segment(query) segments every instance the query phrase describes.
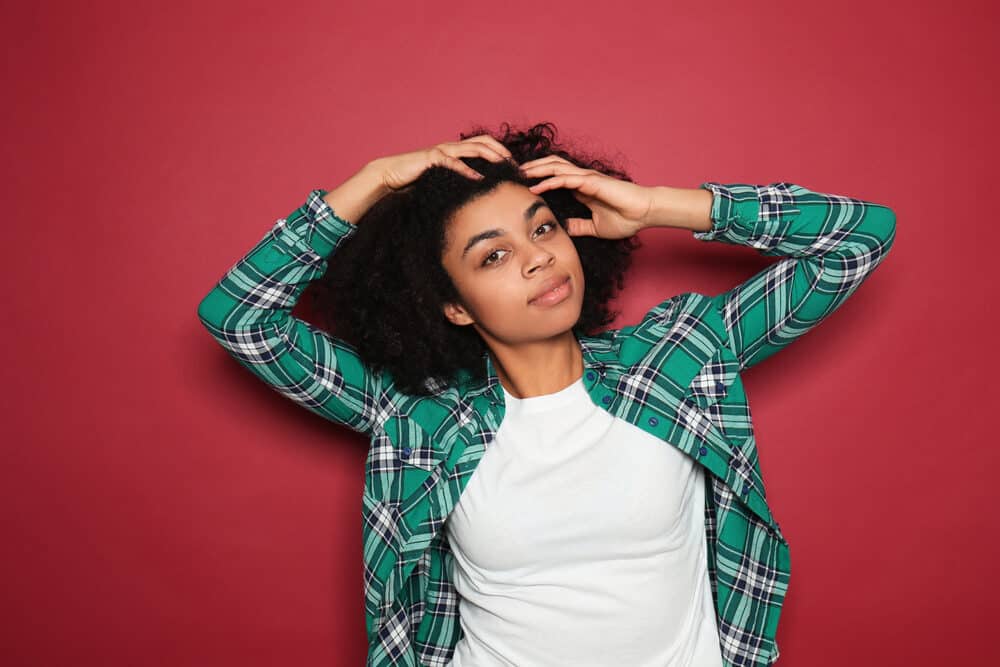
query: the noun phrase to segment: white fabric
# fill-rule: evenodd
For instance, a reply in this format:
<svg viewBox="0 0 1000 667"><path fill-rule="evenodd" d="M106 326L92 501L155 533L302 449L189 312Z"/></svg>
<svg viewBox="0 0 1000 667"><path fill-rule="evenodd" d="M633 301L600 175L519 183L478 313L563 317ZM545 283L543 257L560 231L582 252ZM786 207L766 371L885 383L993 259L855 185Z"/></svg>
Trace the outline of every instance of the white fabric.
<svg viewBox="0 0 1000 667"><path fill-rule="evenodd" d="M552 394L518 399L504 389L506 411L495 440L489 445L445 525L455 562L454 581L460 596L460 621L464 634L448 667L539 666L722 667L716 617L708 578L704 510L705 474L701 466L673 446L612 415L592 401L581 379Z"/></svg>

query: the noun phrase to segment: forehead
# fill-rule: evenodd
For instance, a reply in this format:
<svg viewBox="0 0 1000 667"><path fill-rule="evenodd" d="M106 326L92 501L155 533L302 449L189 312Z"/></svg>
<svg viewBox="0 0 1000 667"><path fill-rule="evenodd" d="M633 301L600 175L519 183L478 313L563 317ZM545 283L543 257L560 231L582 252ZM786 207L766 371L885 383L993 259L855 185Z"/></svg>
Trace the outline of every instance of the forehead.
<svg viewBox="0 0 1000 667"><path fill-rule="evenodd" d="M525 211L536 201L545 201L538 195L533 193L525 186L514 183L506 182L497 186L494 190L471 201L456 212L451 225L453 232L468 232L489 227L508 227L523 224Z"/></svg>
<svg viewBox="0 0 1000 667"><path fill-rule="evenodd" d="M524 211L533 202L542 198L534 193L526 187L517 183L502 183L490 192L475 199L464 206L455 214L453 222L461 224L492 224L515 223L522 222Z"/></svg>

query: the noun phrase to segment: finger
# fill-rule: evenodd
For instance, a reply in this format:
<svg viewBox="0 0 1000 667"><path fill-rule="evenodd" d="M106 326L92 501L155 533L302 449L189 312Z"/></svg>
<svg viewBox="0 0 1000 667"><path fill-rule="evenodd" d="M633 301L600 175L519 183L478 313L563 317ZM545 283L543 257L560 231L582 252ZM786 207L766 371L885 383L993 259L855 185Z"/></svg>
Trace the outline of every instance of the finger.
<svg viewBox="0 0 1000 667"><path fill-rule="evenodd" d="M452 169L470 178L477 180L484 178L484 176L467 165L464 162L457 158L449 155L444 155L441 162L442 165Z"/></svg>
<svg viewBox="0 0 1000 667"><path fill-rule="evenodd" d="M527 161L522 164L522 167L546 164L555 162L573 166L578 166L559 156L554 154L550 154L542 157Z"/></svg>
<svg viewBox="0 0 1000 667"><path fill-rule="evenodd" d="M593 183L589 174L565 174L558 175L531 186L527 189L536 194L557 188L580 189L586 195L592 196L596 194Z"/></svg>
<svg viewBox="0 0 1000 667"><path fill-rule="evenodd" d="M472 140L446 145L446 152L451 155L457 156L474 157L482 157L490 161L495 162L503 161L507 157L497 152L493 147L481 142Z"/></svg>
<svg viewBox="0 0 1000 667"><path fill-rule="evenodd" d="M593 219L582 218L567 218L567 231L570 236L598 236Z"/></svg>
<svg viewBox="0 0 1000 667"><path fill-rule="evenodd" d="M584 169L570 163L560 162L550 162L550 163L530 165L526 164L521 166L521 172L530 177L540 177L561 174L580 174L597 173L592 170Z"/></svg>
<svg viewBox="0 0 1000 667"><path fill-rule="evenodd" d="M484 141L491 146L494 147L497 152L509 159L513 160L513 156L509 149L502 143L491 135L480 135L479 137L475 137L474 139Z"/></svg>
<svg viewBox="0 0 1000 667"><path fill-rule="evenodd" d="M509 150L500 142L490 135L481 135L476 137L472 137L461 141L457 145L479 144L487 147L501 159L513 160L513 156Z"/></svg>

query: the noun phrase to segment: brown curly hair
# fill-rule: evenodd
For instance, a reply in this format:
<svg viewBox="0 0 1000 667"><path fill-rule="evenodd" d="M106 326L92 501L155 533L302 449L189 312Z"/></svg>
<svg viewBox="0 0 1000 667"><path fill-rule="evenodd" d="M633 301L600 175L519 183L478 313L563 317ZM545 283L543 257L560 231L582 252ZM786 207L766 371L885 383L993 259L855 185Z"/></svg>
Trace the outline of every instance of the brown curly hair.
<svg viewBox="0 0 1000 667"><path fill-rule="evenodd" d="M631 182L627 173L604 160L557 142L556 126L544 121L521 131L504 122L496 133L480 125L460 135L460 140L489 133L508 148L515 162L492 162L483 158L460 158L485 178L474 181L446 167L430 166L410 185L383 197L358 220L356 233L331 257L327 272L315 282L313 309L329 329L356 348L363 362L373 371L387 372L399 391L427 396L464 378L479 381L485 379L487 345L472 327L453 325L442 313L443 304L461 300L441 261L447 225L453 214L466 204L507 182L529 186L545 179L522 176L516 165L554 153L576 165ZM641 245L637 237L611 240L588 236L572 236L584 272L585 287L580 316L573 329L578 334L592 334L613 320L618 312L610 310L609 302L622 288L633 250ZM568 217L590 217L590 210L567 189L552 189L540 194L564 228Z"/></svg>

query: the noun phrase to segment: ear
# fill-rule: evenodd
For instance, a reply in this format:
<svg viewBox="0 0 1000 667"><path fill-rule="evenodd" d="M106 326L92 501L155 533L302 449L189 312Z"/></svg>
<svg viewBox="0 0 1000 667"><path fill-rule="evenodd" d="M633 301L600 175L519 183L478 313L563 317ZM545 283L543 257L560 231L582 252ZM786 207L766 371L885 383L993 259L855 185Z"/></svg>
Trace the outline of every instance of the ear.
<svg viewBox="0 0 1000 667"><path fill-rule="evenodd" d="M460 326L469 325L475 321L465 308L461 304L455 303L446 303L443 307L443 314L452 323Z"/></svg>

